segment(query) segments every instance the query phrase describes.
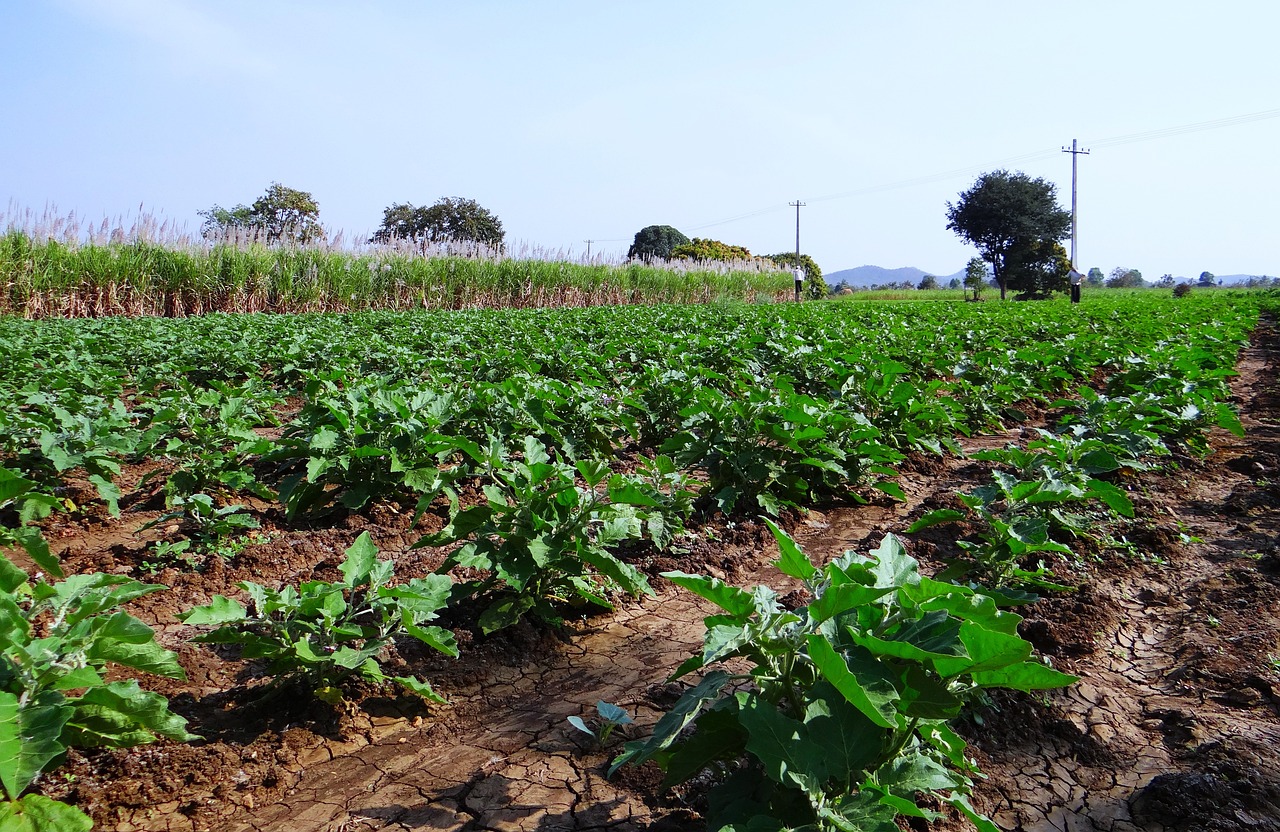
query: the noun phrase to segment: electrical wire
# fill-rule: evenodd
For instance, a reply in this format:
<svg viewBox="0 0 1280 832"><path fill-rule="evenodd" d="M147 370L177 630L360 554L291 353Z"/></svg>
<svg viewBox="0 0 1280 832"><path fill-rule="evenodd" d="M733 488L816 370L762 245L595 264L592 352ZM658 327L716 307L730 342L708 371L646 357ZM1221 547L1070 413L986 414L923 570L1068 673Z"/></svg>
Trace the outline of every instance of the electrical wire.
<svg viewBox="0 0 1280 832"><path fill-rule="evenodd" d="M1014 164L1045 159L1062 152L1062 148L1052 148L1009 157L981 164L819 196L807 199L810 204L893 190L941 181L976 172ZM1111 147L1236 126L1280 117L1280 108L1224 118L1093 140L1082 143L1090 145L1090 149ZM786 206L774 205L733 216L700 224L684 226L692 232L784 210Z"/></svg>

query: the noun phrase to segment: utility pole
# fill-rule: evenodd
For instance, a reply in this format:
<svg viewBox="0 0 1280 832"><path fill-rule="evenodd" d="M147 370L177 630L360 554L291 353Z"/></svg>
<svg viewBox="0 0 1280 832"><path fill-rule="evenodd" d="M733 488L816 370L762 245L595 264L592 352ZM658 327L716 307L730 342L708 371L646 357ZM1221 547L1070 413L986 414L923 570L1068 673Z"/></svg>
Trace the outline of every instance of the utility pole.
<svg viewBox="0 0 1280 832"><path fill-rule="evenodd" d="M803 272L801 267L800 254L800 208L807 205L803 202L798 200L788 205L796 207L796 248L795 269L794 273L795 277L795 300L800 301L801 297L803 278L802 279Z"/></svg>
<svg viewBox="0 0 1280 832"><path fill-rule="evenodd" d="M587 244L586 255L586 261L590 263L591 253L591 244L595 241L590 239L583 241Z"/></svg>
<svg viewBox="0 0 1280 832"><path fill-rule="evenodd" d="M1080 154L1089 155L1090 150L1078 148L1077 140L1074 139L1070 149L1063 147L1061 152L1072 153L1072 227L1071 260L1072 270L1078 270L1077 253L1077 159Z"/></svg>

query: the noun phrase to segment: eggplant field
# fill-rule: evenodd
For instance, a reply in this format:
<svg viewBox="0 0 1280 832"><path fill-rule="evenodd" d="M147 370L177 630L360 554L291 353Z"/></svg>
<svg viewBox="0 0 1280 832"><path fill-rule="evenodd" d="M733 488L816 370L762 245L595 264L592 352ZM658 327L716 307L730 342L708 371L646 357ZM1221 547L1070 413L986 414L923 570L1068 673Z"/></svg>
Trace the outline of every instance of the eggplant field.
<svg viewBox="0 0 1280 832"><path fill-rule="evenodd" d="M0 832L69 830L288 832L380 830L857 831L1280 829L1280 303L1275 294L1213 290L1186 295L1095 293L1081 303L845 302L615 306L0 320Z"/></svg>

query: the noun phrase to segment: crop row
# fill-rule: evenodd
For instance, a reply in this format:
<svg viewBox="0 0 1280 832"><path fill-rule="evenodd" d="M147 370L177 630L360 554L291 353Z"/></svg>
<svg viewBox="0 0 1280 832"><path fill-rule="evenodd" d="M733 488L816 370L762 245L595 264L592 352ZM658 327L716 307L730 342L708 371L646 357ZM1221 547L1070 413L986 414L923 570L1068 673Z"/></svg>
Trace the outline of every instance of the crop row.
<svg viewBox="0 0 1280 832"><path fill-rule="evenodd" d="M163 245L143 240L89 245L35 237L12 229L0 237L0 312L34 318L151 315L183 316L218 312L257 312L346 311L362 309L437 309L550 307L648 303L696 303L719 299L785 299L792 290L792 278L769 261L755 268L716 269L716 264L658 267L645 264L585 264L537 258L486 258L436 255L426 257L390 249L353 252L315 247L269 247L261 245Z"/></svg>

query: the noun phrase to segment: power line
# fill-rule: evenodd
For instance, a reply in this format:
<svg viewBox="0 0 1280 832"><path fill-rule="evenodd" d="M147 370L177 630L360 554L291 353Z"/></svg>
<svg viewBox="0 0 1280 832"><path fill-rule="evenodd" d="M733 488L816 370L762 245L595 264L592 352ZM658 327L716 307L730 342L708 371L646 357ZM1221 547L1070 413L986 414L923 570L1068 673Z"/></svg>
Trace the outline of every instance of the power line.
<svg viewBox="0 0 1280 832"><path fill-rule="evenodd" d="M816 203L893 190L946 180L958 176L1013 164L1051 158L1061 151L1057 148L1037 151L946 171L814 197L809 201ZM1144 132L1087 141L1096 149L1153 140L1191 133L1236 126L1280 117L1280 108L1195 123L1173 126ZM689 230L698 230L734 222L782 210L782 206L775 205L699 225L688 226Z"/></svg>

